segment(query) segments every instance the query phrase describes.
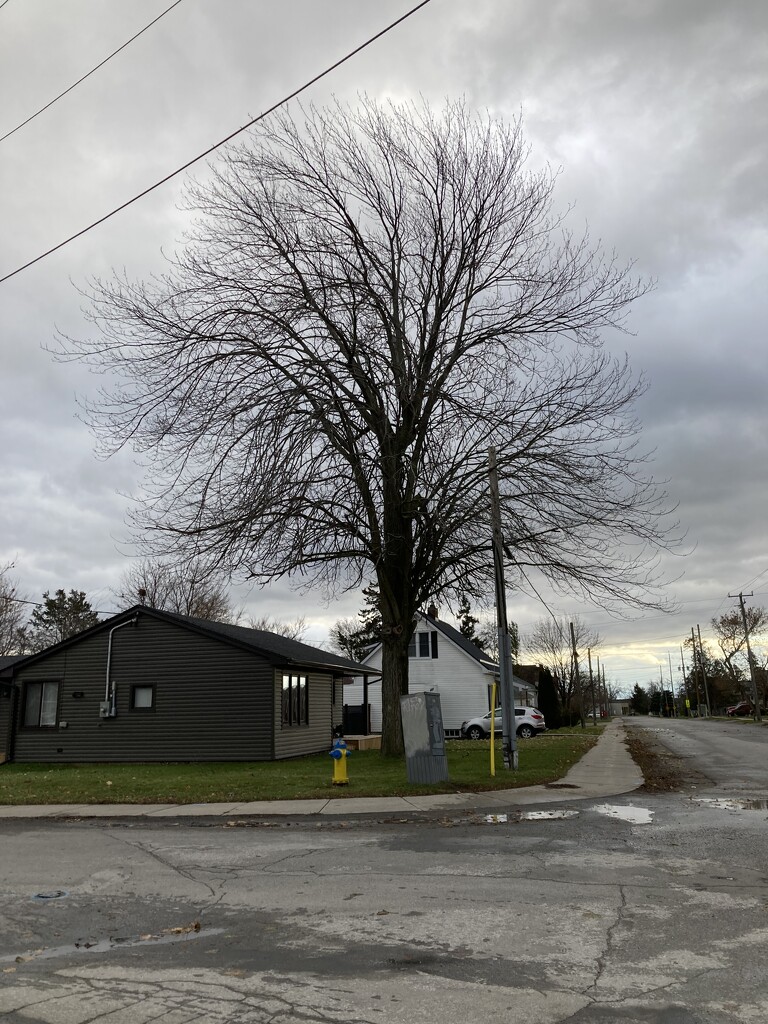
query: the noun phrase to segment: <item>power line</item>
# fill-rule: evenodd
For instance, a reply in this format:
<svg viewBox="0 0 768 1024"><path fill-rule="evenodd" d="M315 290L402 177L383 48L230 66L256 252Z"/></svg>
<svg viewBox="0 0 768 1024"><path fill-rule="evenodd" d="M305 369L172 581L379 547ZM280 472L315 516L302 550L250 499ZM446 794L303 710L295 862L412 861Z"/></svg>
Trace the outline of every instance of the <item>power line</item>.
<svg viewBox="0 0 768 1024"><path fill-rule="evenodd" d="M8 0L2 0L2 3L0 3L0 9L1 9L10 1Z"/></svg>
<svg viewBox="0 0 768 1024"><path fill-rule="evenodd" d="M120 46L93 68L71 85L15 127L0 137L0 143L28 124L34 119L61 99L101 68L110 60L118 54L178 5L183 0L176 0L169 7ZM0 9L9 1L5 0Z"/></svg>
<svg viewBox="0 0 768 1024"><path fill-rule="evenodd" d="M749 586L753 584L763 576L768 573L768 568L759 573L751 579L741 588L742 592ZM732 595L728 595L729 597Z"/></svg>
<svg viewBox="0 0 768 1024"><path fill-rule="evenodd" d="M293 99L325 77L396 27L428 4L432 0L421 0L421 2L354 49L254 118L222 139L119 206L61 242L19 267L0 278L1 284L32 266L98 226L147 195L213 152Z"/></svg>

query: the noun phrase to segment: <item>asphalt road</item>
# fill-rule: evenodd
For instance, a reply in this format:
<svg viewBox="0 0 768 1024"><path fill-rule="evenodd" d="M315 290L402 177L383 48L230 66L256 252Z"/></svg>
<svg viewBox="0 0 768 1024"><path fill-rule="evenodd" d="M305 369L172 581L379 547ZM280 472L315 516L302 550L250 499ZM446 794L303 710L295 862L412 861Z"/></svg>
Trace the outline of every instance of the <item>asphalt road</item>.
<svg viewBox="0 0 768 1024"><path fill-rule="evenodd" d="M737 794L764 791L768 796L768 725L762 726L750 720L739 719L729 720L670 719L643 717L630 720L632 727L638 727L684 760L718 786L722 791Z"/></svg>
<svg viewBox="0 0 768 1024"><path fill-rule="evenodd" d="M225 819L143 822L3 821L0 825L0 1020L13 1024L244 1022L395 1022L452 1024L488 1020L574 1024L754 1024L768 1020L768 791L763 756L768 732L737 723L666 722L647 718L637 725L679 753L696 781L674 794L636 794L607 801L574 801L560 806L507 808L507 822L480 814L399 820L229 822Z"/></svg>

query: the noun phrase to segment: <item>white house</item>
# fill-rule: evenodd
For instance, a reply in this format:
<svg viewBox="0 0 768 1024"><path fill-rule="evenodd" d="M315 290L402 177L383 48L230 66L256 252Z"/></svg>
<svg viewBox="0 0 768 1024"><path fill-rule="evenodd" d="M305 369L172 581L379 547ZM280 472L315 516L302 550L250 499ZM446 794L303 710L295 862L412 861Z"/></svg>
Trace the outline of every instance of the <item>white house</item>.
<svg viewBox="0 0 768 1024"><path fill-rule="evenodd" d="M475 644L468 640L454 627L438 619L435 607L430 605L429 613L418 612L416 627L409 646L409 688L411 692L434 691L440 694L444 729L447 735L458 735L462 722L491 710L491 685L499 679L498 666ZM378 675L365 685L360 676L344 686L344 704L351 706L362 705L366 688L370 707L370 728L373 733L381 731L381 681ZM521 704L535 703L536 688L514 676L516 703ZM382 669L382 650L379 644L360 662L378 672Z"/></svg>

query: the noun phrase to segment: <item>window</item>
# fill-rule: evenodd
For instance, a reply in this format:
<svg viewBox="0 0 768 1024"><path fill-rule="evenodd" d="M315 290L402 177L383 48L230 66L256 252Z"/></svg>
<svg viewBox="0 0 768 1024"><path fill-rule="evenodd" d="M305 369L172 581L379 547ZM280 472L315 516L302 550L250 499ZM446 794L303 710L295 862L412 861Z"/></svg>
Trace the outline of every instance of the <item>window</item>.
<svg viewBox="0 0 768 1024"><path fill-rule="evenodd" d="M438 635L436 631L418 631L413 634L410 641L408 651L408 656L410 659L419 658L438 658Z"/></svg>
<svg viewBox="0 0 768 1024"><path fill-rule="evenodd" d="M283 727L287 727L299 725L308 724L308 700L307 677L302 675L293 675L283 674L282 681L281 718Z"/></svg>
<svg viewBox="0 0 768 1024"><path fill-rule="evenodd" d="M24 704L24 726L33 728L42 727L55 727L57 723L57 718L59 682L31 682L26 685Z"/></svg>
<svg viewBox="0 0 768 1024"><path fill-rule="evenodd" d="M154 710L155 704L155 687L153 683L148 685L132 685L131 690L131 710L136 710L143 711Z"/></svg>

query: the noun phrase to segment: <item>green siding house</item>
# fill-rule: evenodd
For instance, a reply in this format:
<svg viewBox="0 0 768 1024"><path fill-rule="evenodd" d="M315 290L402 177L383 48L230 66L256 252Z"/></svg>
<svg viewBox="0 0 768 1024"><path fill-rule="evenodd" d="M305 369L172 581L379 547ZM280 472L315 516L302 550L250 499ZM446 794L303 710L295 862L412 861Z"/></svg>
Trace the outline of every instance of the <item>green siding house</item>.
<svg viewBox="0 0 768 1024"><path fill-rule="evenodd" d="M283 759L330 749L333 732L342 723L343 680L366 669L348 659L272 633L188 617L138 605L40 653L0 665L0 761L47 762L250 761Z"/></svg>

